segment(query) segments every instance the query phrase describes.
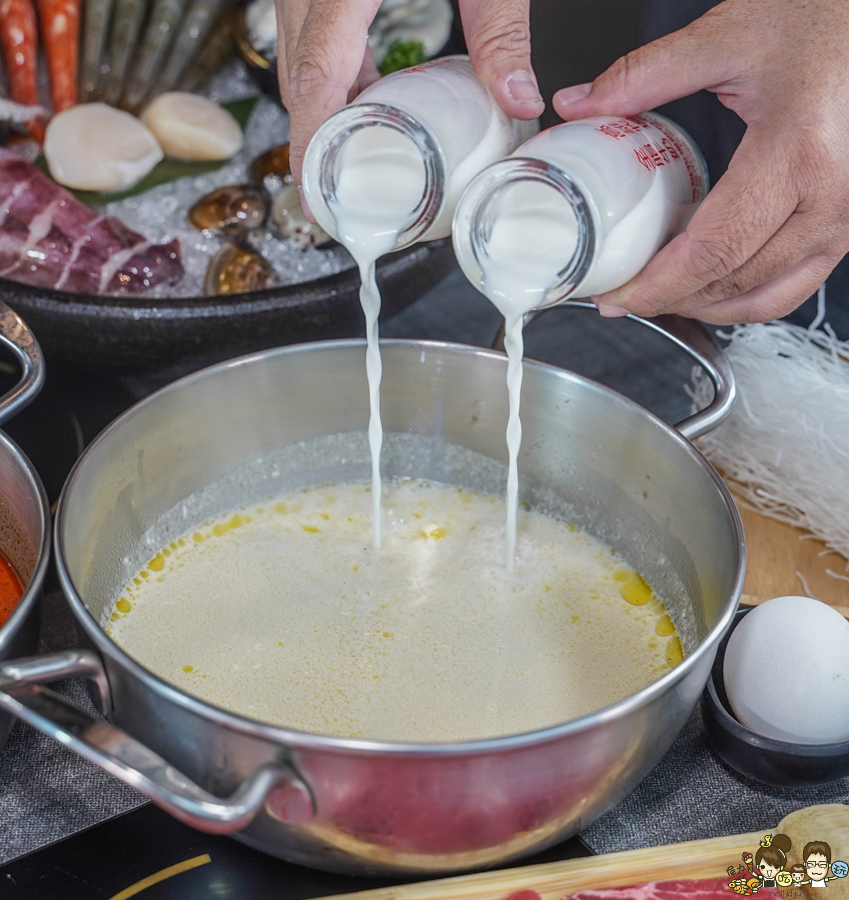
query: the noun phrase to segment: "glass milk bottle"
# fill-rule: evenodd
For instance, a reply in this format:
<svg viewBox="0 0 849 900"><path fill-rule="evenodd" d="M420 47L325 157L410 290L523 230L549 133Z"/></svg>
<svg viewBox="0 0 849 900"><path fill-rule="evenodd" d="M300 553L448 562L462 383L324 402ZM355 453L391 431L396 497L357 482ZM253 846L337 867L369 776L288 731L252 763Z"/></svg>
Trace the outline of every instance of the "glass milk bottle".
<svg viewBox="0 0 849 900"><path fill-rule="evenodd" d="M450 235L454 209L467 183L487 165L509 154L538 130L538 123L515 120L505 114L473 70L467 57L458 56L439 59L386 76L362 92L355 101L329 117L312 138L304 160L303 183L305 198L315 218L325 230L348 246L339 224L340 213L360 231L368 219L385 237L383 251L402 248L416 242Z"/></svg>
<svg viewBox="0 0 849 900"><path fill-rule="evenodd" d="M467 278L493 301L505 315L552 305L569 297L593 296L619 287L635 276L664 244L683 230L707 191L707 169L700 152L686 133L661 115L649 113L631 118L595 117L555 126L526 141L511 157L491 165L470 183L455 212L454 245L457 258Z"/></svg>

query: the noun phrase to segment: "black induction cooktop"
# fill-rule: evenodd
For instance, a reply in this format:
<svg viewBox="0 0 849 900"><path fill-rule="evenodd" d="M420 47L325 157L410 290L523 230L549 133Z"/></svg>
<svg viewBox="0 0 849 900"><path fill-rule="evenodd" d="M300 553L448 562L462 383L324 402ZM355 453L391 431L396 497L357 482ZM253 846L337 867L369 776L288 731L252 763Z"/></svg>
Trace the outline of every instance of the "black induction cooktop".
<svg viewBox="0 0 849 900"><path fill-rule="evenodd" d="M204 834L181 824L148 802L132 811L109 819L0 867L0 897L12 900L130 900L247 900L300 900L389 886L399 881L339 875L307 869L257 852L230 838ZM593 855L579 836L521 861L521 866Z"/></svg>

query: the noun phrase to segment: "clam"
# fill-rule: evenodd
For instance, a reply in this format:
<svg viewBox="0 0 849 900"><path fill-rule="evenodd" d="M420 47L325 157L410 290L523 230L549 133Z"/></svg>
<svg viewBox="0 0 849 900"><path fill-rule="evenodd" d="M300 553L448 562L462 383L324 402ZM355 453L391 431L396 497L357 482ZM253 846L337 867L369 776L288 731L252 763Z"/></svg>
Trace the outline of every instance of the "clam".
<svg viewBox="0 0 849 900"><path fill-rule="evenodd" d="M262 289L278 279L273 267L255 250L246 243L238 242L228 242L218 251L209 264L204 285L205 296L238 294Z"/></svg>
<svg viewBox="0 0 849 900"><path fill-rule="evenodd" d="M266 216L267 208L262 191L253 185L243 184L220 187L198 200L189 211L188 218L191 224L199 230L218 231L235 235L242 234L262 226Z"/></svg>
<svg viewBox="0 0 849 900"><path fill-rule="evenodd" d="M310 247L320 247L329 243L333 238L316 223L309 222L303 212L301 205L299 192L294 184L285 185L275 196L271 208L271 221L278 234L283 237L294 241L302 251Z"/></svg>
<svg viewBox="0 0 849 900"><path fill-rule="evenodd" d="M272 177L278 179L280 184L291 181L290 154L290 146L288 142L271 148L256 158L250 167L250 177L254 183L262 185L267 177Z"/></svg>

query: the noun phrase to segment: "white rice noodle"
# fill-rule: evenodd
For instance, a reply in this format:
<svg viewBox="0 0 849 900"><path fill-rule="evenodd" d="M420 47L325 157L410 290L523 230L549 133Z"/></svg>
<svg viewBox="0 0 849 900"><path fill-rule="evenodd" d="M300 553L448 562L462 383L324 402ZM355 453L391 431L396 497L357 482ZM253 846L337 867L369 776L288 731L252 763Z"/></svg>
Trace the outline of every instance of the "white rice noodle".
<svg viewBox="0 0 849 900"><path fill-rule="evenodd" d="M819 330L825 315L825 287L820 290L818 317L808 329L781 322L735 326L730 334L720 335L730 341L727 351L738 381L739 399L729 418L714 431L698 439L697 444L749 507L769 517L804 529L825 542L829 550L849 559L849 342L840 341L827 323ZM712 385L699 367L693 370L693 388L688 390L696 409L704 407L712 397ZM833 578L849 579L831 570L826 570Z"/></svg>

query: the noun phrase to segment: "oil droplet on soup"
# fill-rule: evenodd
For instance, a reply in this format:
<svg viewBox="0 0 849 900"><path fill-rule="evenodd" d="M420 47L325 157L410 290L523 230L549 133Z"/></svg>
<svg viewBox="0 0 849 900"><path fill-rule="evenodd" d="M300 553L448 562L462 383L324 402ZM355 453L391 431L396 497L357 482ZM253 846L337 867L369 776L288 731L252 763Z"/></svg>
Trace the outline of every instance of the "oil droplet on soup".
<svg viewBox="0 0 849 900"><path fill-rule="evenodd" d="M518 566L513 574L503 568L504 502L489 495L407 479L386 482L385 531L381 549L371 545L372 499L367 485L339 484L298 491L200 523L163 549L127 584L106 616L113 639L151 671L215 704L258 719L314 733L404 741L456 741L516 733L552 725L600 709L640 690L684 658L673 620L647 582L615 552L573 525L532 510L519 511Z"/></svg>

